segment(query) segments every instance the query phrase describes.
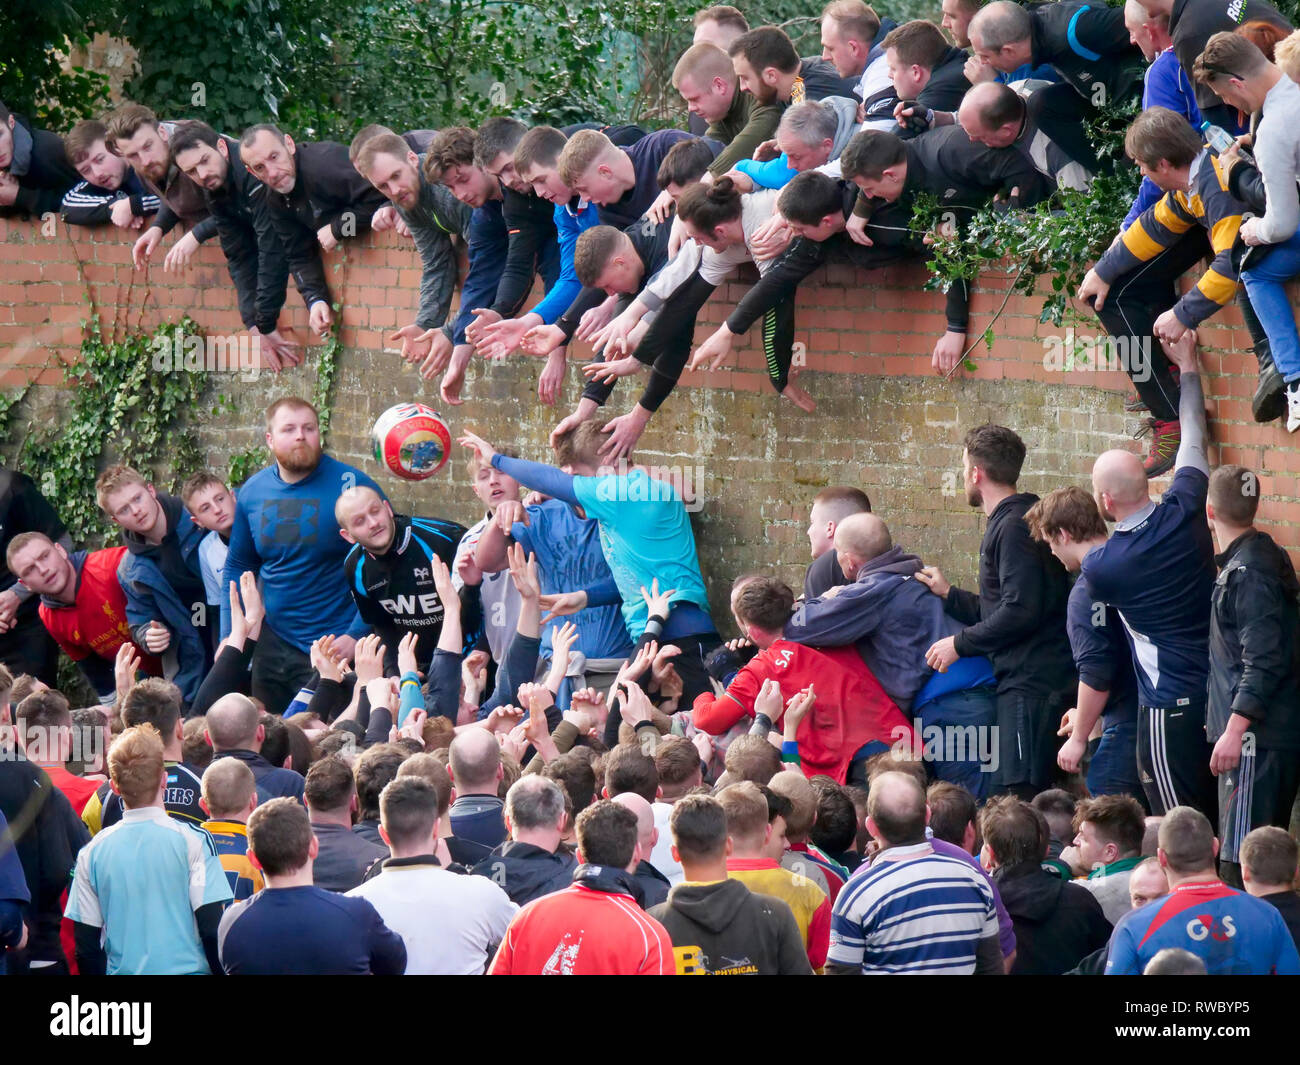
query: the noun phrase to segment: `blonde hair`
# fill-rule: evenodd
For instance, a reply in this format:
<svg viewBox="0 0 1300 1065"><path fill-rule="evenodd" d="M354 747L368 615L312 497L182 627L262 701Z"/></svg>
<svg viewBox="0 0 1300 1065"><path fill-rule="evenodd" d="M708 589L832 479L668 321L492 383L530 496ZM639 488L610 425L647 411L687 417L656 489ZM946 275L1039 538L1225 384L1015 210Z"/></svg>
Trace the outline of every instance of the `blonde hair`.
<svg viewBox="0 0 1300 1065"><path fill-rule="evenodd" d="M126 808L130 809L149 805L159 793L164 767L164 748L160 733L151 725L143 724L126 729L113 744L108 755L110 777Z"/></svg>

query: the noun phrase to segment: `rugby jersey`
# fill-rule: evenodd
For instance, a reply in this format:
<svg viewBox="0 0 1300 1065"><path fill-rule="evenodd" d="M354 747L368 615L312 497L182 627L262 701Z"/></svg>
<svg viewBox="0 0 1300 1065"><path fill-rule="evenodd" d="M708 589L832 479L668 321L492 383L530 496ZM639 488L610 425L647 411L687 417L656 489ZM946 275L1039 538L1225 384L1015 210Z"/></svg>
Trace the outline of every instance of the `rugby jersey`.
<svg viewBox="0 0 1300 1065"><path fill-rule="evenodd" d="M1127 913L1116 926L1110 940L1105 969L1106 975L1140 975L1148 962L1162 949L1179 948L1190 952L1204 961L1208 975L1300 975L1300 956L1283 917L1274 906L1215 880L1188 882L1176 886L1170 894Z"/></svg>
<svg viewBox="0 0 1300 1065"><path fill-rule="evenodd" d="M244 823L218 820L206 821L202 826L210 835L236 902L249 898L265 886L263 874L248 858L248 845L247 828Z"/></svg>
<svg viewBox="0 0 1300 1065"><path fill-rule="evenodd" d="M860 966L864 974L943 974L970 975L976 971L978 941L1000 935L992 887L962 860L935 854L928 842L909 846L892 848L853 875L841 891L833 911L828 961L837 965Z"/></svg>

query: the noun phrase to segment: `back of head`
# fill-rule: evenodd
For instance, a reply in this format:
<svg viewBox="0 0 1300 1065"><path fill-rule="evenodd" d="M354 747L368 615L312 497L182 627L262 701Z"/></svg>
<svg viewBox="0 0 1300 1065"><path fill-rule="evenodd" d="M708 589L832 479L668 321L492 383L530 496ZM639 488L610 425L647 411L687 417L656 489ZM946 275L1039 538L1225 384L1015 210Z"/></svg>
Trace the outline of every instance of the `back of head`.
<svg viewBox="0 0 1300 1065"><path fill-rule="evenodd" d="M817 794L805 775L797 768L778 772L770 778L767 786L775 793L791 801L791 811L786 817L787 837L792 844L806 841L817 814Z"/></svg>
<svg viewBox="0 0 1300 1065"><path fill-rule="evenodd" d="M1025 100L1008 85L997 82L984 82L972 87L963 98L961 109L965 113L969 108L984 128L995 131L1008 123L1021 121L1025 113Z"/></svg>
<svg viewBox="0 0 1300 1065"><path fill-rule="evenodd" d="M664 801L676 800L701 781L702 766L699 754L693 743L684 737L668 735L661 739L654 752L653 757Z"/></svg>
<svg viewBox="0 0 1300 1065"><path fill-rule="evenodd" d="M1251 830L1242 843L1240 854L1241 865L1252 881L1252 887L1269 887L1288 891L1292 890L1296 878L1298 851L1296 840L1285 830L1274 826L1264 826Z"/></svg>
<svg viewBox="0 0 1300 1065"><path fill-rule="evenodd" d="M715 158L713 150L702 137L677 142L664 157L657 171L656 180L658 188L665 190L672 184L680 189L702 180L703 176ZM730 62L724 58L730 70Z"/></svg>
<svg viewBox="0 0 1300 1065"><path fill-rule="evenodd" d="M224 758L216 761L205 770L202 777L201 793L209 815L213 820L228 820L241 814L247 807L256 791L256 781L252 772L246 764L234 758Z"/></svg>
<svg viewBox="0 0 1300 1065"><path fill-rule="evenodd" d="M205 725L215 751L250 749L256 744L256 736L259 723L259 711L250 699L238 693L231 693L217 700L208 710L205 716Z"/></svg>
<svg viewBox="0 0 1300 1065"><path fill-rule="evenodd" d="M730 177L722 177L709 184L698 182L687 187L678 199L677 212L679 218L706 233L712 233L718 226L741 219L743 208L742 194Z"/></svg>
<svg viewBox="0 0 1300 1065"><path fill-rule="evenodd" d="M922 842L925 838L926 816L926 799L924 789L912 775L890 771L872 779L868 802L868 815L875 827L875 834L882 844L890 846L904 846Z"/></svg>
<svg viewBox="0 0 1300 1065"><path fill-rule="evenodd" d="M747 580L735 593L732 600L733 609L740 620L768 632L781 632L793 613L795 597L793 590L783 581L776 577L768 575L755 575Z"/></svg>
<svg viewBox="0 0 1300 1065"><path fill-rule="evenodd" d="M927 801L930 808L929 826L934 837L959 847L965 846L967 830L975 822L977 806L974 796L965 788L950 782L940 781L931 785L927 792Z"/></svg>
<svg viewBox="0 0 1300 1065"><path fill-rule="evenodd" d="M736 7L729 5L712 5L696 12L693 17L693 26L698 27L703 23L712 21L726 28L742 34L749 30L748 21L743 13Z"/></svg>
<svg viewBox="0 0 1300 1065"><path fill-rule="evenodd" d="M247 826L249 846L260 866L268 876L281 876L293 873L303 868L310 859L310 848L313 836L307 812L301 804L289 797L279 797L260 805L253 811Z"/></svg>
<svg viewBox="0 0 1300 1065"><path fill-rule="evenodd" d="M673 841L683 862L717 861L725 856L728 833L727 814L721 802L712 796L690 794L675 804L669 823Z"/></svg>
<svg viewBox="0 0 1300 1065"><path fill-rule="evenodd" d="M516 147L513 159L516 168L521 176L535 166L547 169L554 167L567 141L563 132L551 126L539 126L528 131L521 139Z"/></svg>
<svg viewBox="0 0 1300 1065"><path fill-rule="evenodd" d="M798 53L787 34L777 26L763 26L743 34L732 42L728 52L732 57L743 56L755 74L761 75L764 70L773 68L784 74L797 73L800 65Z"/></svg>
<svg viewBox="0 0 1300 1065"><path fill-rule="evenodd" d="M417 777L425 781L434 788L438 801L438 813L440 817L446 814L451 803L452 785L450 776L445 766L431 754L424 753L413 755L402 762L398 769L396 778Z"/></svg>
<svg viewBox="0 0 1300 1065"><path fill-rule="evenodd" d="M909 67L915 65L933 71L950 46L938 26L928 20L914 19L897 27L888 34L882 43L884 48L894 50L901 65Z"/></svg>
<svg viewBox="0 0 1300 1065"><path fill-rule="evenodd" d="M477 791L495 793L501 765L500 747L494 736L485 729L471 729L457 735L449 747L449 768L458 794L469 794Z"/></svg>
<svg viewBox="0 0 1300 1065"><path fill-rule="evenodd" d="M578 849L584 863L625 869L631 862L636 850L638 835L637 817L632 811L607 799L595 803L578 815L576 822Z"/></svg>
<svg viewBox="0 0 1300 1065"><path fill-rule="evenodd" d="M581 422L556 438L554 446L557 464L563 467L582 468L595 468L601 465L599 451L609 439L604 429L607 420L592 418Z"/></svg>
<svg viewBox="0 0 1300 1065"><path fill-rule="evenodd" d="M183 727L182 750L182 762L201 771L213 761L213 749L209 744L205 733L206 727L206 717L200 716L185 720Z"/></svg>
<svg viewBox="0 0 1300 1065"><path fill-rule="evenodd" d="M341 814L349 809L355 790L355 777L347 762L335 755L328 755L317 760L311 767L306 775L304 789L304 797L307 807L314 814Z"/></svg>
<svg viewBox="0 0 1300 1065"><path fill-rule="evenodd" d="M597 281L604 273L613 258L623 246L625 235L613 226L599 225L586 230L580 234L574 248L574 270L579 280L584 286L595 287Z"/></svg>
<svg viewBox="0 0 1300 1065"><path fill-rule="evenodd" d="M762 790L753 781L742 781L723 788L715 797L725 812L727 833L733 840L738 850L751 850L763 844L769 822L768 811L768 802Z"/></svg>
<svg viewBox="0 0 1300 1065"><path fill-rule="evenodd" d="M702 89L709 85L714 78L720 78L729 83L734 83L735 79L734 69L727 53L712 43L700 42L686 50L676 64L672 73L671 83L674 88L680 88L684 80L688 79L697 87Z"/></svg>
<svg viewBox="0 0 1300 1065"><path fill-rule="evenodd" d="M812 147L818 146L827 140L834 140L838 125L838 116L832 107L820 101L807 101L789 107L781 117L778 128L778 134L793 137L801 144Z"/></svg>
<svg viewBox="0 0 1300 1065"><path fill-rule="evenodd" d="M523 777L512 785L506 797L505 812L514 832L555 829L565 814L565 797L558 783L540 774L531 774Z"/></svg>
<svg viewBox="0 0 1300 1065"><path fill-rule="evenodd" d="M1121 859L1140 856L1145 828L1145 811L1139 802L1130 795L1111 794L1085 799L1078 804L1074 817L1073 826L1077 832L1084 822L1091 824L1096 835L1102 843L1114 843Z"/></svg>
<svg viewBox="0 0 1300 1065"><path fill-rule="evenodd" d="M354 777L358 799L360 820L376 820L380 816L379 799L384 787L396 777L399 768L409 755L407 751L393 744L380 744L366 750L357 761L354 771Z"/></svg>
<svg viewBox="0 0 1300 1065"><path fill-rule="evenodd" d="M595 801L597 788L597 778L591 762L576 751L570 751L549 763L542 772L544 776L562 786L576 813L585 809Z"/></svg>
<svg viewBox="0 0 1300 1065"><path fill-rule="evenodd" d="M1213 507L1216 521L1235 528L1246 528L1254 523L1260 499L1259 480L1255 473L1242 465L1228 464L1216 468L1211 474L1209 483L1208 500Z"/></svg>
<svg viewBox="0 0 1300 1065"><path fill-rule="evenodd" d="M171 738L182 712L182 695L175 683L159 678L147 678L134 684L127 693L121 707L122 721L128 726L149 723L164 737Z"/></svg>
<svg viewBox="0 0 1300 1065"><path fill-rule="evenodd" d="M1295 81L1300 73L1300 30L1292 33L1274 45L1273 59L1285 75Z"/></svg>
<svg viewBox="0 0 1300 1065"><path fill-rule="evenodd" d="M1168 870L1176 875L1189 875L1213 869L1215 856L1215 838L1213 828L1205 815L1189 806L1178 806L1166 813L1160 825L1158 839L1160 851L1164 853Z"/></svg>
<svg viewBox="0 0 1300 1065"><path fill-rule="evenodd" d="M837 527L834 539L836 547L849 553L864 562L877 558L893 547L892 538L886 523L875 514L860 513L848 516Z"/></svg>
<svg viewBox="0 0 1300 1065"><path fill-rule="evenodd" d="M1157 953L1147 964L1143 971L1143 975L1207 975L1207 970L1204 961L1189 951L1179 948L1165 948Z"/></svg>
<svg viewBox="0 0 1300 1065"><path fill-rule="evenodd" d="M1202 150L1201 138L1184 116L1166 107L1151 107L1141 112L1130 125L1125 136L1125 152L1133 160L1153 170L1157 168L1162 160L1176 168L1190 167Z"/></svg>
<svg viewBox="0 0 1300 1065"><path fill-rule="evenodd" d="M428 781L416 776L395 778L382 789L379 801L380 823L395 849L411 849L431 846L433 837L439 818L439 799L436 789Z"/></svg>
<svg viewBox="0 0 1300 1065"><path fill-rule="evenodd" d="M1236 78L1245 81L1258 77L1268 71L1269 61L1255 42L1234 32L1221 31L1210 36L1203 50L1193 63L1192 76L1198 82L1212 86L1220 79ZM1275 45L1275 57L1282 61L1282 57L1289 54L1287 39Z"/></svg>
<svg viewBox="0 0 1300 1065"><path fill-rule="evenodd" d="M902 164L906 159L906 148L904 142L892 132L870 129L855 133L843 150L840 157L841 171L845 179L851 181L861 178L875 181L881 178L885 170Z"/></svg>
<svg viewBox="0 0 1300 1065"><path fill-rule="evenodd" d="M259 722L264 730L264 736L260 752L263 757L273 765L279 767L285 765L291 754L291 743L288 731L289 725L279 716L263 711L259 716Z"/></svg>
<svg viewBox="0 0 1300 1065"><path fill-rule="evenodd" d="M164 767L163 741L151 725L139 725L127 729L116 739L109 751L109 773L114 786L128 809L146 806L153 802L161 790Z"/></svg>
<svg viewBox="0 0 1300 1065"><path fill-rule="evenodd" d="M834 22L836 31L841 38L848 40L856 40L869 47L873 43L881 27L881 20L872 8L861 0L831 0L822 11L822 20L830 19Z"/></svg>
<svg viewBox="0 0 1300 1065"><path fill-rule="evenodd" d="M781 754L766 738L746 734L738 737L728 746L725 758L725 770L735 781L745 781L766 785L781 769Z"/></svg>
<svg viewBox="0 0 1300 1065"><path fill-rule="evenodd" d="M928 782L928 774L924 763L911 757L909 753L892 748L868 758L865 767L869 786L879 775L889 772L900 772L911 777L924 791Z"/></svg>
<svg viewBox="0 0 1300 1065"><path fill-rule="evenodd" d="M651 802L656 801L659 785L658 774L654 759L647 755L638 744L619 744L610 751L605 764L604 785L607 797L612 798L624 792L632 792Z"/></svg>
<svg viewBox="0 0 1300 1065"><path fill-rule="evenodd" d="M777 209L787 219L802 225L817 226L826 218L842 211L843 195L838 181L815 169L800 172L786 184L778 196ZM839 522L841 517L829 512L827 520ZM820 501L820 495L814 506Z"/></svg>
<svg viewBox="0 0 1300 1065"><path fill-rule="evenodd" d="M14 710L14 717L21 725L25 746L32 746L38 735L42 737L40 741L46 750L52 753L55 748L46 738L56 729L68 727L72 722L70 707L66 698L58 690L50 689L28 695Z"/></svg>
<svg viewBox="0 0 1300 1065"><path fill-rule="evenodd" d="M872 508L868 495L860 489L852 486L832 486L819 491L814 498L812 506L820 509L820 513L828 520L840 523L852 514L870 513ZM827 176L814 171L809 173L823 179ZM799 175L793 180L798 181L806 175Z"/></svg>
<svg viewBox="0 0 1300 1065"><path fill-rule="evenodd" d="M974 42L976 35L986 50L996 51L1006 46L1030 39L1032 31L1032 17L1026 9L1010 0L996 0L982 8L973 18L968 31Z"/></svg>
<svg viewBox="0 0 1300 1065"><path fill-rule="evenodd" d="M1067 533L1075 544L1106 537L1106 526L1094 498L1079 486L1072 485L1067 487L1054 489L1029 508L1024 519L1033 538L1046 542L1062 533Z"/></svg>
<svg viewBox="0 0 1300 1065"><path fill-rule="evenodd" d="M1007 795L991 799L981 811L979 819L980 834L999 867L1012 867L1026 863L1039 863L1045 858L1047 850L1034 809L1014 796Z"/></svg>
<svg viewBox="0 0 1300 1065"><path fill-rule="evenodd" d="M474 142L473 159L476 166L487 168L503 153L513 157L515 151L519 143L529 130L526 124L517 119L506 116L495 116L484 121L479 127Z"/></svg>
<svg viewBox="0 0 1300 1065"><path fill-rule="evenodd" d="M857 833L857 817L854 804L848 793L840 785L816 787L817 802L816 816L809 833L809 839L812 844L833 856L849 851L853 847Z"/></svg>
<svg viewBox="0 0 1300 1065"><path fill-rule="evenodd" d="M1021 438L1012 429L989 423L970 429L965 438L964 446L972 464L983 470L986 477L996 484L1006 487L1014 487L1019 477L1026 453L1026 448Z"/></svg>
<svg viewBox="0 0 1300 1065"><path fill-rule="evenodd" d="M557 159L557 168L561 181L573 188L586 172L607 153L616 150L607 136L599 130L578 130L570 137Z"/></svg>
<svg viewBox="0 0 1300 1065"><path fill-rule="evenodd" d="M1271 22L1260 19L1253 19L1238 27L1236 33L1255 44L1268 61L1274 62L1276 58L1276 46L1289 36L1288 31Z"/></svg>
<svg viewBox="0 0 1300 1065"><path fill-rule="evenodd" d="M1073 821L1077 803L1070 794L1062 789L1056 788L1044 791L1035 796L1030 805L1042 814L1046 820L1052 836L1059 841L1066 842L1073 838Z"/></svg>

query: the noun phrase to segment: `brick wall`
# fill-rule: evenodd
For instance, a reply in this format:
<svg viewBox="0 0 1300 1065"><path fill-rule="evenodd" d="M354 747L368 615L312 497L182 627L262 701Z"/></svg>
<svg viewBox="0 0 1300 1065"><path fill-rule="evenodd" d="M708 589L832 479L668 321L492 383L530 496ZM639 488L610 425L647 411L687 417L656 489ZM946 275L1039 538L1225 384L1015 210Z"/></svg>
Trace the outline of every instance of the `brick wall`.
<svg viewBox="0 0 1300 1065"><path fill-rule="evenodd" d="M1037 323L1041 300L1013 294L1006 302L992 351L976 348L977 369L944 383L930 369L929 353L942 323L941 296L923 291L924 269L905 266L867 275L833 267L801 287L797 339L806 345L807 372L801 381L819 403L816 414L803 414L771 392L758 350L747 345L734 367L711 375L689 374L644 435L639 454L646 462L702 468L704 505L695 517L699 552L716 612L724 611L726 585L738 571L775 568L796 584L808 559L807 504L819 487L840 483L861 485L889 523L897 541L971 586L984 517L965 503L960 484L960 441L967 427L990 418L1018 429L1030 449L1022 487L1040 493L1069 482L1085 484L1092 460L1105 448L1123 444L1138 422L1122 412L1123 374L1045 369L1046 340L1063 331ZM541 407L534 393L540 362L522 357L492 365L474 360L462 407L450 408L384 345L384 332L412 319L419 276L418 258L410 244L391 235L371 236L327 257L327 273L342 304L343 343L330 444L333 453L379 477L399 507L469 522L477 516L459 452L443 474L416 486L381 473L370 454L369 429L377 415L394 402L419 399L441 409L454 432L469 426L497 444L514 443L525 456L546 458L546 436L562 409ZM186 273L164 274L160 261L143 273L131 269L129 240L112 232L0 222L0 390L36 382L26 415L44 419L57 399L61 362L72 359L91 311L116 330L150 328L189 313L209 333L235 333L241 328L221 253L215 246L201 249ZM1300 546L1300 449L1277 423L1257 427L1249 417L1255 365L1240 318L1232 308L1203 331L1218 462L1241 462L1262 473L1263 522L1290 550ZM194 416L211 465L223 471L230 453L260 442L260 410L271 397L311 393L311 357L302 368L248 382L216 374L209 390L233 395L239 414ZM1006 278L984 277L972 301L972 332L983 330L1006 295ZM730 281L707 308L698 336L710 333L745 287ZM305 309L291 285L286 314L299 338L307 335ZM610 409L625 411L636 397L636 381L623 381ZM563 402L575 402L583 380L576 366L570 368Z"/></svg>

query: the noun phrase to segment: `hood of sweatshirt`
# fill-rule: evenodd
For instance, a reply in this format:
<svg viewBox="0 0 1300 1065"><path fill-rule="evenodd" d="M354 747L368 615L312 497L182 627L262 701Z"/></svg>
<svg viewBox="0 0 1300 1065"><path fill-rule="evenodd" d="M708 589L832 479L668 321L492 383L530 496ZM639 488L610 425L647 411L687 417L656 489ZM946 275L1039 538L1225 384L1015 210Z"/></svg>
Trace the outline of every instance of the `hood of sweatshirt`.
<svg viewBox="0 0 1300 1065"><path fill-rule="evenodd" d="M727 928L735 918L742 902L750 892L742 881L733 879L707 883L680 883L673 888L669 896L669 905L678 913L707 931L716 934Z"/></svg>
<svg viewBox="0 0 1300 1065"><path fill-rule="evenodd" d="M863 564L854 581L860 583L881 574L897 574L910 577L923 568L923 562L920 557L906 552L899 545L894 545L886 551Z"/></svg>
<svg viewBox="0 0 1300 1065"><path fill-rule="evenodd" d="M1067 882L1045 872L1038 862L1027 862L1011 867L999 867L993 875L1006 910L1013 917L1041 923L1050 917L1059 907Z"/></svg>
<svg viewBox="0 0 1300 1065"><path fill-rule="evenodd" d="M839 96L833 96L822 99L821 103L836 112L837 122L830 158L837 159L858 129L857 112L859 104L857 100Z"/></svg>
<svg viewBox="0 0 1300 1065"><path fill-rule="evenodd" d="M163 510L167 524L167 534L175 534L178 528L183 506L181 499L158 491L157 499ZM123 541L132 555L147 556L157 554L161 545L149 544L139 533L123 530Z"/></svg>

